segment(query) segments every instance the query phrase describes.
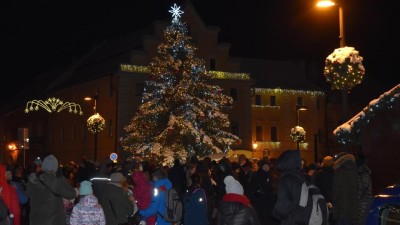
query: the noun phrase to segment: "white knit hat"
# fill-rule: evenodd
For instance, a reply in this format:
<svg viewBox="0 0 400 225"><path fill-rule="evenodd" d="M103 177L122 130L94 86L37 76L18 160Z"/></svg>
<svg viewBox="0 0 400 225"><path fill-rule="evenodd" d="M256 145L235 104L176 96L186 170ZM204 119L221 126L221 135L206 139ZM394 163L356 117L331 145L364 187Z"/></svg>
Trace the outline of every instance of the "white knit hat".
<svg viewBox="0 0 400 225"><path fill-rule="evenodd" d="M232 193L242 195L244 194L244 191L242 186L239 181L238 181L233 177L229 175L230 176L226 176L224 180L226 193Z"/></svg>

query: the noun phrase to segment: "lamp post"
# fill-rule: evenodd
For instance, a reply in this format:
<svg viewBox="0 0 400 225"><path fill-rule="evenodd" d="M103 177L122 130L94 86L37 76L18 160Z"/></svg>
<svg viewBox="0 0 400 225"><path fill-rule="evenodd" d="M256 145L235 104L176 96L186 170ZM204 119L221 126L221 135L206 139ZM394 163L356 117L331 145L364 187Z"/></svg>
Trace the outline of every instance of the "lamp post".
<svg viewBox="0 0 400 225"><path fill-rule="evenodd" d="M324 8L329 7L336 6L338 7L339 15L339 34L340 48L345 47L345 41L344 22L344 17L342 4L337 3L337 1L329 0L319 0L316 5L318 7ZM343 110L342 115L342 119L341 123L345 121L347 117L347 104L348 106L347 99L347 93L345 89L342 89L341 98L342 96L342 110Z"/></svg>
<svg viewBox="0 0 400 225"><path fill-rule="evenodd" d="M306 111L307 109L307 107L302 105L296 105L296 116L297 126L300 126L300 113L298 112L302 111ZM299 150L299 141L297 141L297 150Z"/></svg>
<svg viewBox="0 0 400 225"><path fill-rule="evenodd" d="M94 100L94 103L93 110L95 116L97 112L97 104L98 96L99 96L97 91L96 94L93 96L87 96L83 99L86 101L90 101ZM97 161L98 143L98 132L94 132L94 161Z"/></svg>

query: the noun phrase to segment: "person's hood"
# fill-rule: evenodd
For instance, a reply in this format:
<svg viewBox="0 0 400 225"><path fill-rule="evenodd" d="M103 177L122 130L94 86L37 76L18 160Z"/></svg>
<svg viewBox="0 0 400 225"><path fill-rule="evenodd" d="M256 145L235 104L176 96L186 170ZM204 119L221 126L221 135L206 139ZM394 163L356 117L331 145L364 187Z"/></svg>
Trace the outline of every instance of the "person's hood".
<svg viewBox="0 0 400 225"><path fill-rule="evenodd" d="M168 178L163 178L165 179L161 179L154 182L154 188L158 188L162 186L166 186L165 187L167 190L171 188L172 187L172 183L171 182Z"/></svg>
<svg viewBox="0 0 400 225"><path fill-rule="evenodd" d="M280 155L276 162L276 168L277 168L279 172L283 173L292 170L301 170L301 158L299 150L286 150Z"/></svg>
<svg viewBox="0 0 400 225"><path fill-rule="evenodd" d="M92 194L88 194L90 195L81 196L80 199L79 203L83 206L93 207L94 206L98 205L98 199Z"/></svg>
<svg viewBox="0 0 400 225"><path fill-rule="evenodd" d="M134 171L131 176L132 180L135 184L137 186L149 186L149 182L146 176L143 172L139 171Z"/></svg>

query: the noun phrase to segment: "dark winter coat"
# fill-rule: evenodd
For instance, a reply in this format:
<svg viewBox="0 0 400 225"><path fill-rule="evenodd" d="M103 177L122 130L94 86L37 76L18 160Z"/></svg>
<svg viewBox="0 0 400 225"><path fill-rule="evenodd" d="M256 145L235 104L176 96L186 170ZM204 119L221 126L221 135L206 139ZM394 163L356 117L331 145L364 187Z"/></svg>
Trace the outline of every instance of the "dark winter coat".
<svg viewBox="0 0 400 225"><path fill-rule="evenodd" d="M334 175L334 171L332 166L324 166L321 170L317 172L315 180L315 185L320 189L321 193L324 197L327 202L331 202L332 204L333 183Z"/></svg>
<svg viewBox="0 0 400 225"><path fill-rule="evenodd" d="M273 188L272 181L270 180L269 173L261 168L252 176L250 183L248 194L248 196L252 204L258 215L261 224L266 224L270 225L279 223L278 221L272 218L272 211L275 204L277 200L277 194Z"/></svg>
<svg viewBox="0 0 400 225"><path fill-rule="evenodd" d="M188 190L185 195L184 198L184 224L193 225L208 225L207 210L207 197L204 190L200 187L197 187L192 190Z"/></svg>
<svg viewBox="0 0 400 225"><path fill-rule="evenodd" d="M73 187L69 184L68 180L63 176L57 176L53 173L46 173L38 174L32 173L29 177L27 187L28 194L30 199L30 225L44 225L65 224L66 219L65 218L64 209L63 198L70 200L76 197L76 192Z"/></svg>
<svg viewBox="0 0 400 225"><path fill-rule="evenodd" d="M105 187L101 200L101 205L103 208L106 220L106 225L117 225L121 223L128 223L128 216L132 215L134 211L134 206L129 200L127 193L120 187L112 183L108 183Z"/></svg>
<svg viewBox="0 0 400 225"><path fill-rule="evenodd" d="M250 202L244 195L240 195L231 193L224 195L223 199L220 205L218 210L217 221L217 225L258 225L260 224L255 210L251 207Z"/></svg>
<svg viewBox="0 0 400 225"><path fill-rule="evenodd" d="M273 210L273 215L276 219L280 220L280 224L283 225L301 224L305 222L304 219L304 208L299 206L302 184L305 180L304 175L301 170L301 159L300 155L299 150L287 150L281 154L276 163L276 168L280 174L278 185L278 198Z"/></svg>
<svg viewBox="0 0 400 225"><path fill-rule="evenodd" d="M333 165L334 171L333 196L333 216L335 220L344 219L349 221L349 222L357 220L358 210L358 177L357 168L353 154L346 154L335 160L334 167Z"/></svg>
<svg viewBox="0 0 400 225"><path fill-rule="evenodd" d="M359 194L359 200L358 217L357 224L362 225L364 224L373 199L372 194L372 190L371 171L366 164L365 166L365 164L358 167L358 180L359 188L358 186Z"/></svg>

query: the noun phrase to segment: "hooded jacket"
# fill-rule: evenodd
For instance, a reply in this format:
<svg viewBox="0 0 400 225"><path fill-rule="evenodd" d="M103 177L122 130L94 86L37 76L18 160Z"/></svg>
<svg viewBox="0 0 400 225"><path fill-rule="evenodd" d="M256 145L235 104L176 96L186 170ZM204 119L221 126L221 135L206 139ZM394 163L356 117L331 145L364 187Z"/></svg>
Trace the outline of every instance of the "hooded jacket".
<svg viewBox="0 0 400 225"><path fill-rule="evenodd" d="M153 193L153 187L152 183L148 181L148 179L142 171L134 171L132 174L132 181L133 181L135 185L133 189L132 188L134 198L137 203L138 209L141 210L148 208L151 202ZM156 215L154 215L147 218L146 219L146 224L149 225L154 225L156 221Z"/></svg>
<svg viewBox="0 0 400 225"><path fill-rule="evenodd" d="M236 194L230 193L223 196L223 200L219 207L218 211L217 220L217 225L260 225L257 215L255 211L250 204L250 201L243 195Z"/></svg>
<svg viewBox="0 0 400 225"><path fill-rule="evenodd" d="M74 207L71 215L70 224L73 225L79 225L83 224L90 225L105 225L106 223L103 209L102 208L99 204L97 198L92 194L88 195L85 195L80 197L80 201Z"/></svg>
<svg viewBox="0 0 400 225"><path fill-rule="evenodd" d="M279 220L281 225L297 224L301 224L305 222L301 215L306 215L303 212L303 208L299 206L301 191L302 187L302 183L305 182L305 178L301 170L301 159L299 150L287 150L281 154L276 163L276 167L280 174L278 185L278 197L277 201L274 206L273 213L274 217Z"/></svg>
<svg viewBox="0 0 400 225"><path fill-rule="evenodd" d="M6 166L4 165L0 165L0 186L2 189L1 194L5 204L7 207L9 211L10 214L11 212L14 216L13 223L13 225L20 225L21 223L21 213L18 199L18 195L16 190L14 186L10 185L7 181L5 176L6 170Z"/></svg>
<svg viewBox="0 0 400 225"><path fill-rule="evenodd" d="M46 173L34 173L30 174L28 180L27 189L30 200L30 225L44 225L65 224L66 219L65 218L64 211L63 198L71 200L76 197L76 192L73 187L69 184L68 180L63 176L57 176L53 173L49 172L50 173L44 172Z"/></svg>

